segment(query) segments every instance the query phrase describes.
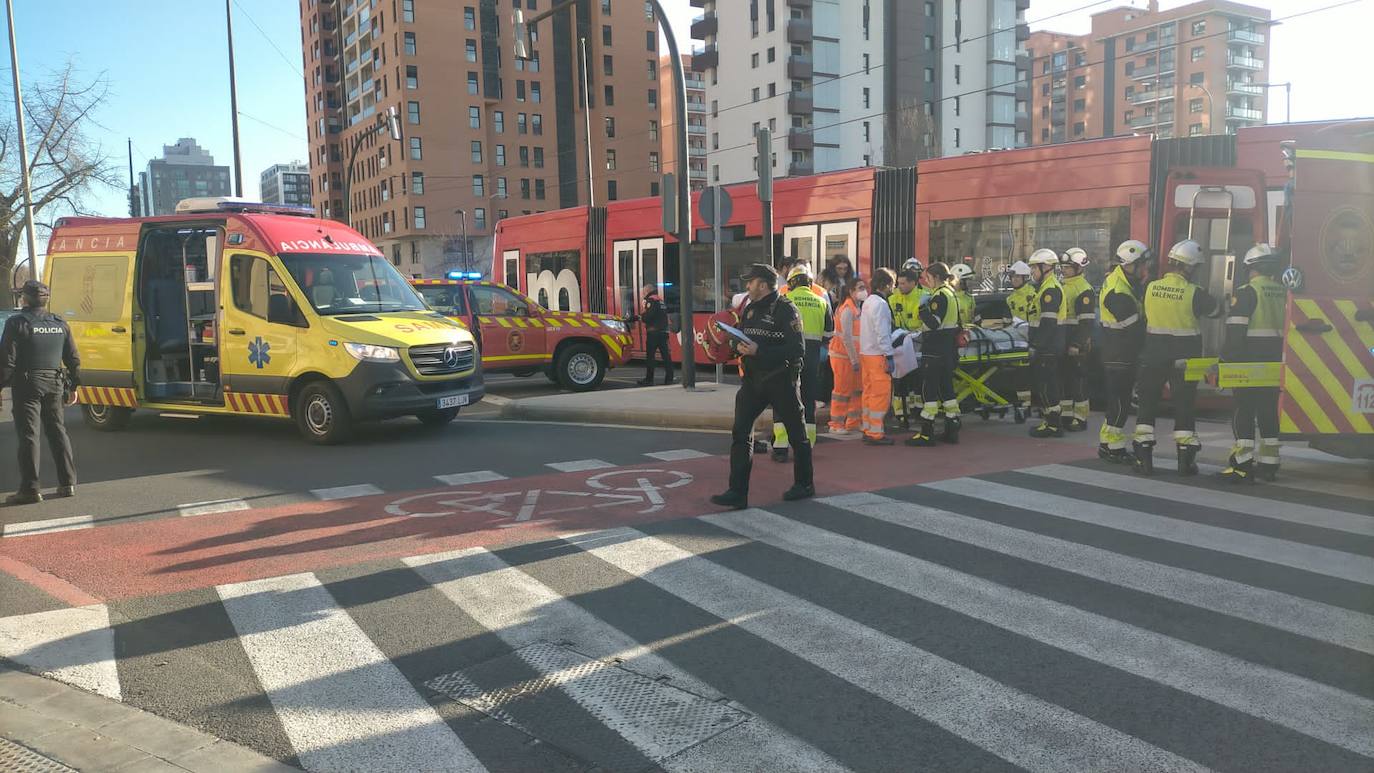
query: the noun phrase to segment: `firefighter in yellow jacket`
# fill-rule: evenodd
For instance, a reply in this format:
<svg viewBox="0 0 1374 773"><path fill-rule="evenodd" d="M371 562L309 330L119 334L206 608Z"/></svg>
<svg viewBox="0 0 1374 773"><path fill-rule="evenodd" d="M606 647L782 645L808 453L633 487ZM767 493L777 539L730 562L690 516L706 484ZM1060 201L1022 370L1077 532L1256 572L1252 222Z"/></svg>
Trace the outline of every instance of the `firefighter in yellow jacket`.
<svg viewBox="0 0 1374 773"><path fill-rule="evenodd" d="M1062 297L1060 319L1065 339L1061 378L1063 387L1060 403L1061 420L1063 429L1077 432L1086 430L1090 409L1087 384L1087 361L1097 320L1097 294L1083 273L1091 261L1083 249L1075 247L1068 250L1061 258Z"/></svg>
<svg viewBox="0 0 1374 773"><path fill-rule="evenodd" d="M835 330L827 293L812 283L811 269L806 262L798 262L787 272L785 297L793 302L801 320L805 349L800 378L800 391L806 431L810 443L814 446L817 434L816 415L816 403L826 397L820 394L820 352L825 338ZM785 425L775 418L772 457L774 461L784 462L788 460L790 445Z"/></svg>
<svg viewBox="0 0 1374 773"><path fill-rule="evenodd" d="M1226 319L1226 334L1221 359L1230 362L1265 363L1281 362L1283 354L1283 335L1286 324L1287 289L1276 278L1283 267L1280 257L1268 244L1257 244L1244 255L1243 265L1250 273L1249 282L1235 290ZM1279 389L1276 385L1234 389L1234 411L1232 423L1235 440L1227 467L1221 475L1234 482L1251 482L1257 475L1273 481L1279 467ZM1257 451L1255 433L1257 424L1260 438Z"/></svg>
<svg viewBox="0 0 1374 773"><path fill-rule="evenodd" d="M896 290L888 297L893 319L893 328L913 332L921 330L920 311L929 300L931 292L922 286L923 265L919 259L913 257L905 261L897 277ZM893 381L892 415L906 428L910 426L910 416L920 409L920 370L914 370L901 378Z"/></svg>

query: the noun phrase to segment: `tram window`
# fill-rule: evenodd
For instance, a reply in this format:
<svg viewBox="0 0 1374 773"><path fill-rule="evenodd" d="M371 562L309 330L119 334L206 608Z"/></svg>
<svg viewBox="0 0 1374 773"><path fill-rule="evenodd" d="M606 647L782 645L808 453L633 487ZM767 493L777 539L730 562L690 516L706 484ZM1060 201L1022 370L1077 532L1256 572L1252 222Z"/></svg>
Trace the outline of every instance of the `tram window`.
<svg viewBox="0 0 1374 773"><path fill-rule="evenodd" d="M542 306L552 310L581 311L581 254L577 249L551 252L527 254L525 266L528 293Z"/></svg>
<svg viewBox="0 0 1374 773"><path fill-rule="evenodd" d="M975 272L980 276L995 276L1016 260L1023 260L1037 248L1047 248L1062 253L1075 246L1083 248L1093 259L1085 276L1096 286L1104 279L1115 246L1129 237L1129 209L1124 207L1085 210L1033 213L931 222L929 253L931 259L960 260L966 257L973 257Z"/></svg>
<svg viewBox="0 0 1374 773"><path fill-rule="evenodd" d="M695 285L693 295L694 312L713 312L719 309L727 308L732 297L744 290L743 283L739 278L750 264L758 261L763 249L762 239L758 236L734 242L723 243L721 247L722 259L722 290L720 299L715 297L713 252L711 243L694 243L690 251L694 267Z"/></svg>

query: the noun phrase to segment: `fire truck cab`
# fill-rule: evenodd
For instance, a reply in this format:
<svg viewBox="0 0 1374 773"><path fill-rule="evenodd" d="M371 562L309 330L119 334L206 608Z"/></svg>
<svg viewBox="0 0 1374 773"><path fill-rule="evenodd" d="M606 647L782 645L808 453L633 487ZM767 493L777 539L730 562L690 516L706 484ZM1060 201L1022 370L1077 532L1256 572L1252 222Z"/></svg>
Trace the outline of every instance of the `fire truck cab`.
<svg viewBox="0 0 1374 773"><path fill-rule="evenodd" d="M542 371L553 382L570 391L590 391L600 386L610 368L625 365L631 354L631 342L625 322L611 315L549 310L509 286L480 279L480 273L456 272L446 279L412 280L413 285L431 308L469 328L477 339L483 370L526 376Z"/></svg>

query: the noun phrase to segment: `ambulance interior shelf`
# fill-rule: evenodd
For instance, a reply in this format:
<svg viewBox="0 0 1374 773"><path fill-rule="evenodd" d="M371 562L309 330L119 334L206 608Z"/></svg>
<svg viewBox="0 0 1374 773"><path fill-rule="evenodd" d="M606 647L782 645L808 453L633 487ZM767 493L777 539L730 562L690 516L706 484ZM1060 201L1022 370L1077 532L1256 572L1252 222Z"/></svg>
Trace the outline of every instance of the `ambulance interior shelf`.
<svg viewBox="0 0 1374 773"><path fill-rule="evenodd" d="M145 314L147 338L144 366L146 389L149 398L167 400L215 400L219 393L219 354L215 328L217 293L214 271L219 252L220 230L216 227L184 227L152 230L146 233L140 247L140 302Z"/></svg>

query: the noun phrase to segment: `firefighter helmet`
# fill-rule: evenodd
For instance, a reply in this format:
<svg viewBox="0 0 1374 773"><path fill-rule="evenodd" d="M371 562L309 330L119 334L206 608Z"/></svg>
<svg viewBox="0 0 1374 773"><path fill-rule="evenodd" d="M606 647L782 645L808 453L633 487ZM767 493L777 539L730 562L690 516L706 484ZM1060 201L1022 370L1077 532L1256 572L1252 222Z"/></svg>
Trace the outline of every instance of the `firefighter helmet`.
<svg viewBox="0 0 1374 773"><path fill-rule="evenodd" d="M952 276L962 281L970 278L974 276L974 269L966 264L962 263L957 263L950 267L950 272Z"/></svg>
<svg viewBox="0 0 1374 773"><path fill-rule="evenodd" d="M1132 239L1121 243L1117 249L1116 256L1123 265L1131 265L1140 260L1147 259L1150 253L1149 247L1140 241Z"/></svg>
<svg viewBox="0 0 1374 773"><path fill-rule="evenodd" d="M1017 261L1008 268L1008 273L1012 275L1029 276L1031 275L1031 269L1028 263L1024 261Z"/></svg>
<svg viewBox="0 0 1374 773"><path fill-rule="evenodd" d="M1061 262L1067 264L1071 264L1080 268L1086 267L1089 262L1089 257L1085 250L1075 247L1070 249L1061 257Z"/></svg>
<svg viewBox="0 0 1374 773"><path fill-rule="evenodd" d="M1279 261L1279 257L1270 245L1263 243L1258 243L1248 250L1243 259L1243 264L1247 266L1251 266L1263 263L1271 263Z"/></svg>
<svg viewBox="0 0 1374 773"><path fill-rule="evenodd" d="M1042 248L1034 251L1026 262L1032 266L1040 265L1045 266L1056 266L1059 262L1059 257L1053 250Z"/></svg>
<svg viewBox="0 0 1374 773"><path fill-rule="evenodd" d="M1204 253L1200 243L1190 239L1178 242L1169 249L1168 260L1187 266L1198 266L1204 262Z"/></svg>
<svg viewBox="0 0 1374 773"><path fill-rule="evenodd" d="M914 256L905 260L901 267L901 272L914 271L919 273L924 271L924 266L920 260Z"/></svg>

